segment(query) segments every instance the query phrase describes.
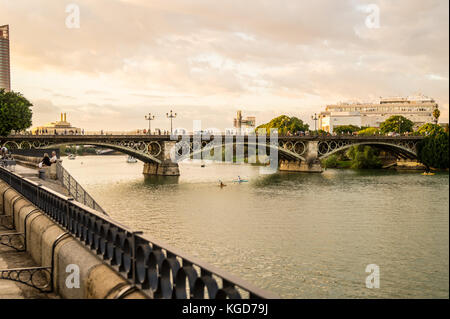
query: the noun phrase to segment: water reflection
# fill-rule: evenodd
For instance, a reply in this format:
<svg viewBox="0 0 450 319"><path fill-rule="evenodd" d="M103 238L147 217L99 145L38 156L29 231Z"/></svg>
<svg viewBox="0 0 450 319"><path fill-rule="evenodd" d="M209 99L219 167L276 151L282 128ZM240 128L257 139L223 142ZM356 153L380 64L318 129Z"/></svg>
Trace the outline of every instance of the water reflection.
<svg viewBox="0 0 450 319"><path fill-rule="evenodd" d="M271 175L259 175L259 167L248 165L209 164L202 168L198 163L180 163L181 177L143 177L141 164L127 165L126 158L120 156L102 157L86 156L81 166L77 161L65 161L65 166L109 213L112 217L134 229L143 231L184 251L284 297L311 298L337 298L370 297L378 298L427 297L448 298L449 272L449 179L448 172L425 177L416 172L400 172L384 170L326 170L322 174L290 173L281 172ZM381 289L365 289L365 267L373 262L381 268ZM250 181L242 184L231 182L239 176ZM229 186L222 188L217 185L219 179Z"/></svg>
<svg viewBox="0 0 450 319"><path fill-rule="evenodd" d="M167 185L178 184L179 182L179 176L159 176L149 175L143 174L144 178L144 185L151 186L163 185Z"/></svg>

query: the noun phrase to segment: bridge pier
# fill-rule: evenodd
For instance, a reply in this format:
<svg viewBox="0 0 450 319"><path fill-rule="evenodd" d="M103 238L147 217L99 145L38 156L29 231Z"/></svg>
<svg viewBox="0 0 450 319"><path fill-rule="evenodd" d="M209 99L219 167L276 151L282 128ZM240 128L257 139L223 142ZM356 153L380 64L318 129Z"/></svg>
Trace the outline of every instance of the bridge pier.
<svg viewBox="0 0 450 319"><path fill-rule="evenodd" d="M171 159L170 153L172 149L176 143L175 141L166 141L162 143L162 148L160 156L158 156L158 159L161 160L161 163L154 162L150 162L144 163L143 174L147 175L170 176L179 176L180 174L178 163L173 162Z"/></svg>
<svg viewBox="0 0 450 319"><path fill-rule="evenodd" d="M307 162L303 161L280 160L279 163L279 170L281 171L302 172L317 173L321 173L323 170L321 166L320 162L313 162L309 164Z"/></svg>
<svg viewBox="0 0 450 319"><path fill-rule="evenodd" d="M305 157L306 161L294 160L283 160L283 159L279 161L279 171L305 172L316 173L321 173L323 170L321 166L320 160L318 158L318 141L309 141L306 146Z"/></svg>
<svg viewBox="0 0 450 319"><path fill-rule="evenodd" d="M156 163L144 163L143 172L143 174L148 175L170 176L178 176L180 175L179 168L178 164L171 161L164 161L164 162L160 164Z"/></svg>

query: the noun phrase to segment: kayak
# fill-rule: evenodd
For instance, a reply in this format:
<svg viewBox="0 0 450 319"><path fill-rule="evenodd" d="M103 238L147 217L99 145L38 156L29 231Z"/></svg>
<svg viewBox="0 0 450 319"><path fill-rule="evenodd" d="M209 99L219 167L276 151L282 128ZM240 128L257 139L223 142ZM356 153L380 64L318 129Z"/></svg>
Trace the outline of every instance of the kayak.
<svg viewBox="0 0 450 319"><path fill-rule="evenodd" d="M244 180L243 179L239 180L233 180L233 182L238 183L244 182L248 182L248 180Z"/></svg>
<svg viewBox="0 0 450 319"><path fill-rule="evenodd" d="M426 173L428 172L424 172L425 173L421 173L423 174L421 175L432 176L436 174L431 172Z"/></svg>

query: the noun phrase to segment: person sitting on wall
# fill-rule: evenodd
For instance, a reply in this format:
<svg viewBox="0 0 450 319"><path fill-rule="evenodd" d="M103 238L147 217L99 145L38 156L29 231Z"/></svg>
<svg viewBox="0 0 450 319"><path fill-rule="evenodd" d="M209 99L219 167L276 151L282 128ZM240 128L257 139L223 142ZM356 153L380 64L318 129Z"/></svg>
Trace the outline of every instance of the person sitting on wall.
<svg viewBox="0 0 450 319"><path fill-rule="evenodd" d="M51 164L56 163L57 163L58 159L57 158L56 151L52 151L52 157L50 158L50 162Z"/></svg>
<svg viewBox="0 0 450 319"><path fill-rule="evenodd" d="M41 162L39 164L39 168L42 168L44 166L51 166L50 158L48 154L49 153L45 153L43 158Z"/></svg>
<svg viewBox="0 0 450 319"><path fill-rule="evenodd" d="M1 158L4 159L6 158L8 153L8 149L6 147L2 147L1 150Z"/></svg>

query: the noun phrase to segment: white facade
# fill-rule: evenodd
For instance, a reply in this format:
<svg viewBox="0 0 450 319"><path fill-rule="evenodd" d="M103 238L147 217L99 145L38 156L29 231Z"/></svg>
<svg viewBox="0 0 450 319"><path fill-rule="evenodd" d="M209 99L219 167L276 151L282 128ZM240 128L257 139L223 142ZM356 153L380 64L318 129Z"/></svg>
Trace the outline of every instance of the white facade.
<svg viewBox="0 0 450 319"><path fill-rule="evenodd" d="M400 115L405 117L414 122L416 127L433 121L434 119L432 114L434 109L438 108L438 104L433 99L423 96L414 96L416 97L398 98L383 98L377 103L342 103L334 105L328 105L325 112L319 113L319 129L332 133L335 127L343 125L353 125L361 127L379 127L382 122L394 115Z"/></svg>

